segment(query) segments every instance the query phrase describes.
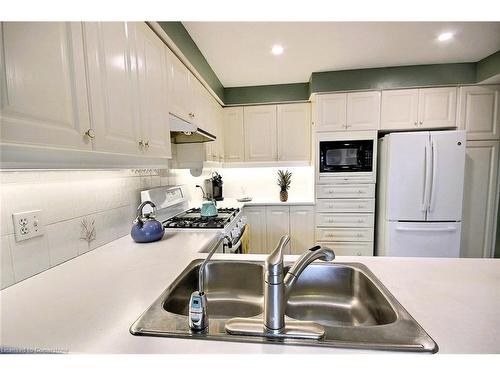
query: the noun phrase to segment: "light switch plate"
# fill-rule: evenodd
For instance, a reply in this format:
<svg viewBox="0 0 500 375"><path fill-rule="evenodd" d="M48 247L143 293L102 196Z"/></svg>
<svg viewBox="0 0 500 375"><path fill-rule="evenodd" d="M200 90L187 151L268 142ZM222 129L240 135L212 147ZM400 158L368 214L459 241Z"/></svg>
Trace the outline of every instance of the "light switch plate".
<svg viewBox="0 0 500 375"><path fill-rule="evenodd" d="M33 210L24 212L16 213L12 214L14 227L15 237L17 242L29 239L34 237L43 235L45 232L45 228L42 216L42 210Z"/></svg>

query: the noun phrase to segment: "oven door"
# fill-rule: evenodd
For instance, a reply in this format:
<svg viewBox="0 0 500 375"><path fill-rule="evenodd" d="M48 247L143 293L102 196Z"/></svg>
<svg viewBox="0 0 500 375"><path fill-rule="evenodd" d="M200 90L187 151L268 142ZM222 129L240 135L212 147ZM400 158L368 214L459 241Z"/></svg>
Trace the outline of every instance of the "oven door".
<svg viewBox="0 0 500 375"><path fill-rule="evenodd" d="M377 132L356 132L344 133L336 132L334 133L317 133L316 152L316 183L338 183L359 182L375 182L377 139Z"/></svg>

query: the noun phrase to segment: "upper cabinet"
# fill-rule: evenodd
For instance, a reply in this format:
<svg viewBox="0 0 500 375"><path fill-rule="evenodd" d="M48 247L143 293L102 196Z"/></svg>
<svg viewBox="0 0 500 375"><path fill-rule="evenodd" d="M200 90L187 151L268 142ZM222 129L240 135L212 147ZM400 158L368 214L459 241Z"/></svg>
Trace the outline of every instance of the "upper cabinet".
<svg viewBox="0 0 500 375"><path fill-rule="evenodd" d="M92 111L92 125L95 131L94 145L95 149L101 151L131 154L140 154L143 142L141 138L138 86L138 80L135 45L135 34L133 24L124 22L99 22L97 23L84 23L87 65L89 84L90 99Z"/></svg>
<svg viewBox="0 0 500 375"><path fill-rule="evenodd" d="M224 158L225 162L243 162L245 157L244 146L244 138L243 107L227 107L223 109L224 137Z"/></svg>
<svg viewBox="0 0 500 375"><path fill-rule="evenodd" d="M111 22L99 22L97 23L84 23L84 34L86 43L87 65L92 118L91 119L95 134L93 141L95 150L118 153L165 157L171 157L168 118L168 79L166 67L166 48L161 40L143 23Z"/></svg>
<svg viewBox="0 0 500 375"><path fill-rule="evenodd" d="M456 127L456 110L457 96L455 87L440 87L438 88L412 89L406 90L387 90L382 92L381 119L380 130L403 130L418 129L449 128Z"/></svg>
<svg viewBox="0 0 500 375"><path fill-rule="evenodd" d="M2 22L0 26L0 125L1 142L52 146L83 150L92 150L91 139L84 134L93 135L90 125L82 39L82 23L44 22Z"/></svg>
<svg viewBox="0 0 500 375"><path fill-rule="evenodd" d="M324 94L318 95L316 110L316 131L342 131L365 130L376 130L379 128L380 110L380 92L376 91L368 92L343 93L337 94Z"/></svg>
<svg viewBox="0 0 500 375"><path fill-rule="evenodd" d="M171 113L186 121L191 121L193 113L190 109L189 100L191 96L191 90L190 86L191 80L191 74L185 65L167 48L168 69L169 79L169 87L170 107L169 109Z"/></svg>
<svg viewBox="0 0 500 375"><path fill-rule="evenodd" d="M499 119L500 105L499 95L500 93L500 85L487 85L483 86L465 86L460 88L459 121L458 119L459 128L466 130L468 140L492 140L500 138L500 117Z"/></svg>
<svg viewBox="0 0 500 375"><path fill-rule="evenodd" d="M316 121L315 125L317 131L331 131L346 130L347 102L347 95L343 93L339 94L334 94L318 95L317 99L316 114Z"/></svg>
<svg viewBox="0 0 500 375"><path fill-rule="evenodd" d="M418 128L418 89L410 89L408 90L388 90L382 92L381 117L381 129L387 130L410 129Z"/></svg>
<svg viewBox="0 0 500 375"><path fill-rule="evenodd" d="M139 78L141 138L145 143L144 148L148 155L155 156L171 156L171 149L169 125L168 80L167 59L166 55L167 51L167 47L145 23L138 23L136 36L137 38L137 63Z"/></svg>
<svg viewBox="0 0 500 375"><path fill-rule="evenodd" d="M244 107L244 123L245 145L245 161L273 161L277 159L277 114L275 105L262 105L260 106L254 106Z"/></svg>
<svg viewBox="0 0 500 375"><path fill-rule="evenodd" d="M277 120L278 142L278 161L305 161L310 160L311 124L310 103L298 103L296 104L286 104L277 106Z"/></svg>

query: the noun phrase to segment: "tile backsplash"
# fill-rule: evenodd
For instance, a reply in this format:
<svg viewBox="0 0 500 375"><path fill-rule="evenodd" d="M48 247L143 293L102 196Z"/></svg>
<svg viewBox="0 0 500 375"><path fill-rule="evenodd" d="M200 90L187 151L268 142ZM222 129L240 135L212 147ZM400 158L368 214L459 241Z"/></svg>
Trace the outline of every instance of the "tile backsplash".
<svg viewBox="0 0 500 375"><path fill-rule="evenodd" d="M128 234L136 209L140 202L139 191L153 186L168 185L167 170L96 170L92 171L72 170L62 171L0 171L0 189L1 193L0 206L1 285L2 289ZM44 235L19 242L15 240L12 218L12 213L41 209L46 231ZM95 233L86 233L93 228ZM82 223L87 223L86 229Z"/></svg>

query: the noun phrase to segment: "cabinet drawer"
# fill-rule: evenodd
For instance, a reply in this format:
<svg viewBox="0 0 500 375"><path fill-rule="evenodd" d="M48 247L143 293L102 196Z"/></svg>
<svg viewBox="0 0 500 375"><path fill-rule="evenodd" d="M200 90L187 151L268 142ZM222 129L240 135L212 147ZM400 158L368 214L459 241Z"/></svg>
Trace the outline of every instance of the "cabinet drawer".
<svg viewBox="0 0 500 375"><path fill-rule="evenodd" d="M317 228L316 231L316 241L338 241L347 242L351 241L368 242L373 241L373 228L333 228L329 229Z"/></svg>
<svg viewBox="0 0 500 375"><path fill-rule="evenodd" d="M348 184L342 185L317 185L317 197L320 198L371 198L375 197L375 184L364 184L354 185Z"/></svg>
<svg viewBox="0 0 500 375"><path fill-rule="evenodd" d="M317 212L374 212L375 203L375 199L318 199L316 202L316 208Z"/></svg>
<svg viewBox="0 0 500 375"><path fill-rule="evenodd" d="M356 228L363 227L373 227L374 223L374 216L372 213L366 214L333 213L332 213L316 213L316 225L323 227L352 227Z"/></svg>
<svg viewBox="0 0 500 375"><path fill-rule="evenodd" d="M331 248L337 256L373 256L373 242L328 242L322 241L324 242L317 242L317 244L323 246Z"/></svg>

